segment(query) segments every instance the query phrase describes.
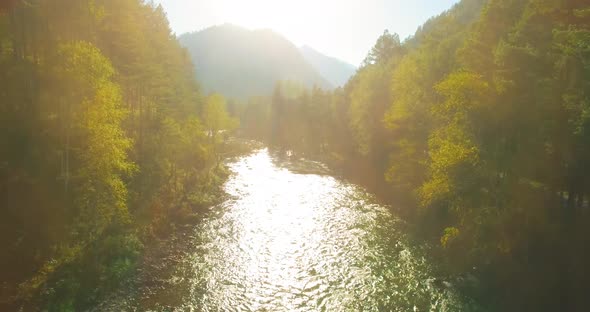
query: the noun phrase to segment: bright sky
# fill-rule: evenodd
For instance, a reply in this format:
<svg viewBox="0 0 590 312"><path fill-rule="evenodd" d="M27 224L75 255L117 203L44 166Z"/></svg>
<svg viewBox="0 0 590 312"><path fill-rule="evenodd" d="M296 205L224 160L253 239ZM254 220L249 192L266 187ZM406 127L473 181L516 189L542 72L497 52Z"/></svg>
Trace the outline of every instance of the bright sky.
<svg viewBox="0 0 590 312"><path fill-rule="evenodd" d="M173 31L179 35L186 32L197 31L215 25L230 23L252 29L269 28L281 34L299 46L306 44L327 55L336 57L355 65L359 65L375 42L385 29L398 33L402 39L414 33L416 29L430 17L439 14L450 7L459 0L254 0L156 0L155 3L161 3L166 10Z"/></svg>

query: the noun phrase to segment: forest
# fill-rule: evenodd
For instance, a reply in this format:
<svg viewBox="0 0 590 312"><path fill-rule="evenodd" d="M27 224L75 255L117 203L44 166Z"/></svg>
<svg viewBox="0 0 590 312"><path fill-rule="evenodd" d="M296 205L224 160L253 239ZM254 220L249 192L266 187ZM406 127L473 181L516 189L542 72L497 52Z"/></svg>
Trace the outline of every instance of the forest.
<svg viewBox="0 0 590 312"><path fill-rule="evenodd" d="M590 5L585 1L506 0L463 0L445 13L431 19L410 38L402 42L397 34L386 31L378 40L353 78L342 88L329 92L316 88L308 90L292 82L279 83L271 96L252 98L238 110L245 135L262 139L272 145L320 160L368 186L396 205L398 212L414 224L415 232L441 246L440 258L449 272L473 272L484 281L479 295L502 311L584 311L588 306L585 293L588 288L590 255L587 238L590 234L589 183L590 155Z"/></svg>
<svg viewBox="0 0 590 312"><path fill-rule="evenodd" d="M410 225L411 235L434 246L432 253L445 275L471 274L479 284L464 291L496 311L583 311L588 309L587 292L590 281L590 59L590 6L586 0L464 0L422 25L414 35L403 41L394 31L384 31L354 76L342 87L331 90L309 88L295 81L279 81L272 93L229 102L220 93L202 94L190 56L171 30L163 6L139 0L14 0L0 2L0 248L0 309L12 310L79 311L92 306L133 274L149 241L173 231L174 224L223 200L223 185L230 174L223 162L236 148L228 143L227 134L264 142L270 148L323 162L334 171L374 192Z"/></svg>
<svg viewBox="0 0 590 312"><path fill-rule="evenodd" d="M234 128L238 124L225 112L225 98L216 94L205 96L200 93L189 57L171 32L163 8L134 0L77 1L61 0L40 0L36 1L3 1L0 16L0 161L0 196L1 200L0 237L2 252L0 259L0 307L5 304L8 312L13 301L42 302L49 311L74 311L86 307L131 273L145 242L167 232L171 219L183 217L218 200L226 173L220 161L223 150L223 137L218 134L220 130Z"/></svg>

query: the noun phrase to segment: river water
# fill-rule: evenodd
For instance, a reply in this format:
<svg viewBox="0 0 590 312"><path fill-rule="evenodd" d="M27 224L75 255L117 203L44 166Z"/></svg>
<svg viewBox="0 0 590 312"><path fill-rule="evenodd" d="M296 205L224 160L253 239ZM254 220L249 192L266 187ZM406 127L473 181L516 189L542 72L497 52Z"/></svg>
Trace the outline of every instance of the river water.
<svg viewBox="0 0 590 312"><path fill-rule="evenodd" d="M424 248L412 246L403 233L404 223L392 216L388 208L380 204L362 188L334 177L319 163L274 155L263 149L241 158L228 165L234 173L225 186L229 199L211 210L199 224L180 240L191 240L178 260L161 263L162 270L149 282L138 283L110 303L116 302L118 310L159 311L473 311L478 310L470 301L460 295L450 283L436 281L432 273L435 267L422 256Z"/></svg>

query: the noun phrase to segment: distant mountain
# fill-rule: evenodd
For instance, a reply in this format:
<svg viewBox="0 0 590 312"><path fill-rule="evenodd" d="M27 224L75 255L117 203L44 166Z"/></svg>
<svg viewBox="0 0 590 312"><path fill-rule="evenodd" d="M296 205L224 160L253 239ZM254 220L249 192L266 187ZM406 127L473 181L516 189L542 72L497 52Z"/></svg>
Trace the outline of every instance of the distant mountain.
<svg viewBox="0 0 590 312"><path fill-rule="evenodd" d="M305 59L318 70L320 74L324 77L333 85L337 87L343 86L356 72L356 67L338 59L327 56L319 52L308 46L302 46L300 50Z"/></svg>
<svg viewBox="0 0 590 312"><path fill-rule="evenodd" d="M266 95L271 93L277 81L284 80L292 80L303 84L309 87L316 85L325 89L329 89L333 87L326 79L322 77L314 67L306 61L296 46L280 35L270 30L249 30L229 24L211 27L201 31L185 34L179 37L181 44L186 47L191 55L196 71L197 78L206 93L214 91L222 93L229 97L243 99L250 96Z"/></svg>

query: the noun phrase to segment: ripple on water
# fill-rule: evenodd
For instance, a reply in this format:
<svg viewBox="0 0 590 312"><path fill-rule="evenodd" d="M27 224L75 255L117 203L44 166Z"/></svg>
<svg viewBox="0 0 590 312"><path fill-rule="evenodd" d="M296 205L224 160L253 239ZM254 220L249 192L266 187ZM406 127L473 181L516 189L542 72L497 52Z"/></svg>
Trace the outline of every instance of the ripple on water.
<svg viewBox="0 0 590 312"><path fill-rule="evenodd" d="M167 310L222 311L466 311L475 310L451 288L438 288L433 286L428 262L407 246L398 225L400 221L391 216L386 207L381 206L361 188L326 175L327 171L321 164L311 162L308 170L306 161L290 162L283 166L281 160L271 156L267 150L261 150L229 165L234 174L226 184L225 188L231 199L215 208L195 230L195 248L177 268L174 282L183 288L181 303ZM153 309L154 305L143 306L140 300L139 309Z"/></svg>

